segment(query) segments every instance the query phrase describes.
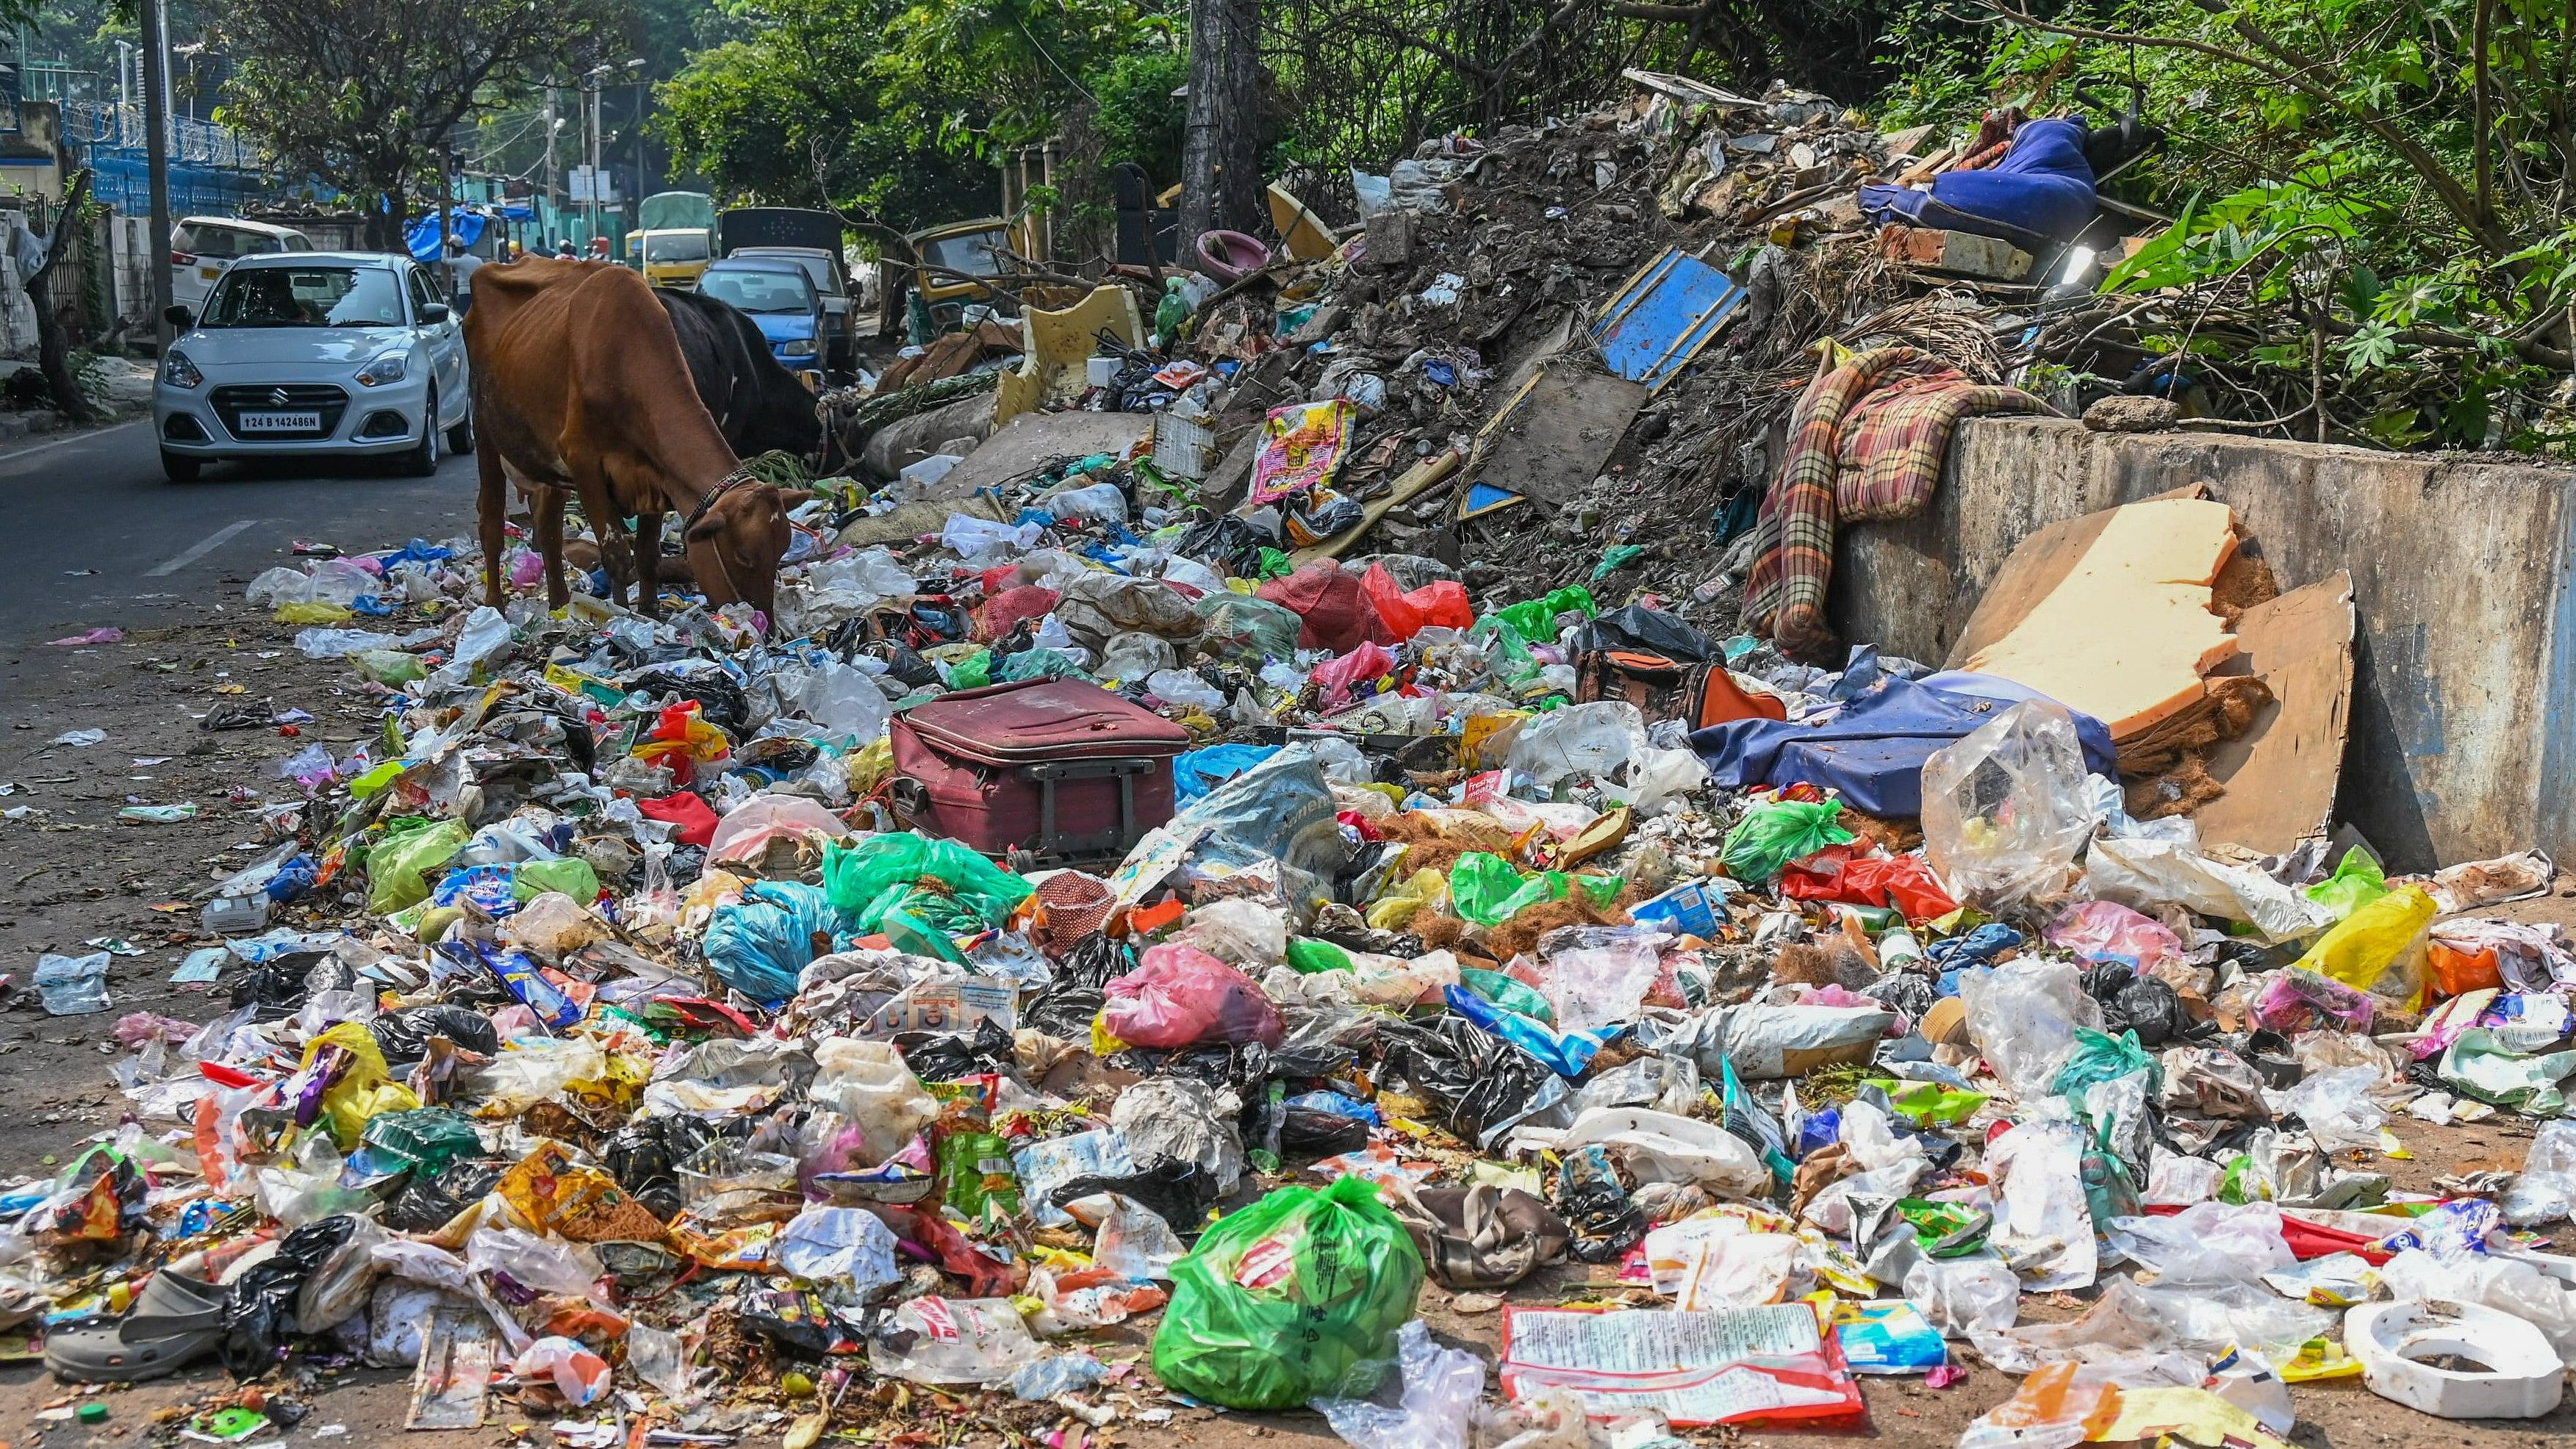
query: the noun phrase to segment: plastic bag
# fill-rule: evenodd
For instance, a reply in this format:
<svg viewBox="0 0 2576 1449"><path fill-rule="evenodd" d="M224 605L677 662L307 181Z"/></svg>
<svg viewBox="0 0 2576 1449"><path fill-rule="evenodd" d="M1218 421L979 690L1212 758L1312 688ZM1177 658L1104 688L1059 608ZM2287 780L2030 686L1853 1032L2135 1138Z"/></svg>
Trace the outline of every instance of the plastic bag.
<svg viewBox="0 0 2576 1449"><path fill-rule="evenodd" d="M1987 1255L1949 1259L1919 1257L1905 1273L1901 1290L1947 1338L1965 1338L1979 1332L1999 1332L2012 1327L2017 1319L2022 1284L1997 1256Z"/></svg>
<svg viewBox="0 0 2576 1449"><path fill-rule="evenodd" d="M1438 1346L1425 1323L1418 1319L1405 1324L1397 1334L1397 1364L1402 1384L1401 1407L1390 1409L1364 1399L1318 1398L1310 1405L1324 1416L1335 1433L1358 1449L1467 1449L1469 1422L1482 1395L1485 1373L1483 1362L1473 1354Z"/></svg>
<svg viewBox="0 0 2576 1449"><path fill-rule="evenodd" d="M2070 963L2025 957L1988 970L1973 970L1960 977L1960 994L1972 1036L1985 1059L2023 1102L2034 1102L2053 1094L2057 1070L2075 1048L2079 1028L2099 1029L2102 1023L2099 1005L2083 992L2080 972Z"/></svg>
<svg viewBox="0 0 2576 1449"><path fill-rule="evenodd" d="M1278 1010L1254 980L1207 953L1190 946L1167 943L1147 949L1137 970L1107 983L1101 1025L1113 1038L1132 1045L1169 1050L1209 1042L1277 1047L1284 1037L1284 1024Z"/></svg>
<svg viewBox="0 0 2576 1449"><path fill-rule="evenodd" d="M557 1336L540 1337L517 1355L512 1372L522 1382L547 1382L573 1407L584 1407L607 1394L612 1374L608 1362L575 1339Z"/></svg>
<svg viewBox="0 0 2576 1449"><path fill-rule="evenodd" d="M390 915L429 898L430 891L429 873L442 870L472 836L466 823L453 819L434 821L415 819L394 821L387 833L366 850L365 867L370 886L369 912L379 915Z"/></svg>
<svg viewBox="0 0 2576 1449"><path fill-rule="evenodd" d="M2439 906L2420 886L2409 885L2366 902L2331 928L2294 964L2364 991L2370 990L2392 964L2420 943Z"/></svg>
<svg viewBox="0 0 2576 1449"><path fill-rule="evenodd" d="M2049 943L2068 950L2088 961L2127 961L2143 973L2168 957L2179 959L2187 954L2181 939L2162 924L2124 906L2105 901L2087 901L2071 904L2041 932Z"/></svg>
<svg viewBox="0 0 2576 1449"><path fill-rule="evenodd" d="M2059 900L2073 888L2078 875L2074 863L2097 824L2082 750L2071 714L2050 700L2025 700L1924 761L1922 784L1925 851L1958 901L1990 909Z"/></svg>
<svg viewBox="0 0 2576 1449"><path fill-rule="evenodd" d="M781 1230L771 1249L772 1261L779 1270L821 1286L829 1293L863 1301L879 1290L902 1280L896 1264L897 1238L885 1223L864 1209L809 1204Z"/></svg>
<svg viewBox="0 0 2576 1449"><path fill-rule="evenodd" d="M2185 844L2154 839L2106 837L2093 842L2086 855L2086 890L2093 898L2116 901L2148 914L2166 915L2177 908L2221 920L2250 923L2265 943L2298 939L2331 923L2327 909L2258 870L2222 863Z"/></svg>
<svg viewBox="0 0 2576 1449"><path fill-rule="evenodd" d="M2347 918L2363 906L2388 894L2385 873L2379 862L2360 846L2349 848L2333 873L2325 879L2307 887L2304 893L2308 899L2326 907L2338 921Z"/></svg>
<svg viewBox="0 0 2576 1449"><path fill-rule="evenodd" d="M909 1300L897 1306L881 1333L870 1343L870 1368L878 1375L934 1384L989 1384L1008 1380L1044 1353L1011 1301L1003 1298L959 1299L931 1296Z"/></svg>
<svg viewBox="0 0 2576 1449"><path fill-rule="evenodd" d="M1289 943L1286 914L1275 907L1245 899L1226 899L1190 911L1169 944L1191 946L1226 963L1249 971L1262 969L1285 961Z"/></svg>
<svg viewBox="0 0 2576 1449"><path fill-rule="evenodd" d="M824 892L835 908L853 915L852 933L862 935L877 931L890 913L900 909L935 926L965 914L981 924L976 929L1002 924L1034 891L1027 883L958 841L929 839L914 831L866 836L849 845L827 847L824 865Z"/></svg>
<svg viewBox="0 0 2576 1449"><path fill-rule="evenodd" d="M1999 1203L1991 1239L1996 1250L2015 1266L2028 1291L2047 1292L2082 1288L2093 1283L2098 1265L2098 1250L2082 1172L2085 1144L2081 1130L2070 1122L2026 1121L1994 1139L1987 1148L1986 1169L1997 1181Z"/></svg>
<svg viewBox="0 0 2576 1449"><path fill-rule="evenodd" d="M709 966L725 984L762 1003L776 1003L796 995L800 973L818 954L814 938L819 934L829 939L840 931L840 923L823 890L793 881L758 881L747 888L740 900L715 909L700 946Z"/></svg>
<svg viewBox="0 0 2576 1449"><path fill-rule="evenodd" d="M2518 1227L2539 1226L2576 1214L2576 1122L2560 1119L2543 1123L2532 1140L2521 1172L2500 1199L2506 1222Z"/></svg>
<svg viewBox="0 0 2576 1449"><path fill-rule="evenodd" d="M815 1044L812 1052L818 1069L808 1093L812 1100L851 1120L862 1131L874 1161L891 1157L937 1116L937 1105L894 1046L887 1042L830 1037Z"/></svg>
<svg viewBox="0 0 2576 1449"><path fill-rule="evenodd" d="M1837 823L1841 808L1839 802L1781 801L1753 806L1727 836L1721 859L1728 874L1737 880L1766 883L1778 876L1785 865L1833 845L1846 844L1857 838Z"/></svg>
<svg viewBox="0 0 2576 1449"><path fill-rule="evenodd" d="M1218 1223L1175 1268L1173 1297L1151 1346L1155 1373L1167 1388L1239 1410L1279 1410L1324 1398L1360 1398L1372 1392L1395 1365L1399 1327L1413 1319L1425 1269L1409 1234L1366 1179L1346 1176L1324 1190L1286 1187Z"/></svg>
<svg viewBox="0 0 2576 1449"><path fill-rule="evenodd" d="M109 1010L112 1005L106 984L112 956L104 951L74 957L41 953L32 978L46 1014L56 1016L82 1015Z"/></svg>

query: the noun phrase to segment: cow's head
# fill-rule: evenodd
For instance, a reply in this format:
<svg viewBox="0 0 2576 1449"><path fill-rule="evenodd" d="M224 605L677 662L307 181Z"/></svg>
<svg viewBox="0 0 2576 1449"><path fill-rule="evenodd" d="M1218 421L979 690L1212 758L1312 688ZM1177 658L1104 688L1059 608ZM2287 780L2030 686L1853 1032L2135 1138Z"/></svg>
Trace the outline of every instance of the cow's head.
<svg viewBox="0 0 2576 1449"><path fill-rule="evenodd" d="M790 531L785 503L777 487L753 480L725 485L688 526L684 539L698 583L712 605L748 601L775 623L777 570L789 544Z"/></svg>

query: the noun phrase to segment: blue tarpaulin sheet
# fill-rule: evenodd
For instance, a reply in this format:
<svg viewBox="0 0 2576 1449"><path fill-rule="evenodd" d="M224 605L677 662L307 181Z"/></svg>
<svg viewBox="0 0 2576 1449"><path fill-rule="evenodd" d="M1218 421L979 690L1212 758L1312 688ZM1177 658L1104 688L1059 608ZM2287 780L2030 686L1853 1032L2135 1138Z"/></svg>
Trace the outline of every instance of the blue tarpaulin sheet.
<svg viewBox="0 0 2576 1449"><path fill-rule="evenodd" d="M1878 816L1915 816L1921 813L1921 770L1927 757L1996 718L2012 702L2037 696L2015 684L1988 676L1955 674L1930 676L1944 687L1892 677L1821 722L1798 723L1756 719L1715 725L1690 734L1689 743L1708 766L1716 785L1737 789L1804 782L1835 791L1854 808ZM2071 711L2088 770L2116 778L2116 758L2107 725L2088 715Z"/></svg>
<svg viewBox="0 0 2576 1449"><path fill-rule="evenodd" d="M435 261L439 258L440 228L438 215L432 213L408 223L405 235L407 249L415 260L423 262ZM479 242L491 219L481 212L451 211L449 233L470 248Z"/></svg>

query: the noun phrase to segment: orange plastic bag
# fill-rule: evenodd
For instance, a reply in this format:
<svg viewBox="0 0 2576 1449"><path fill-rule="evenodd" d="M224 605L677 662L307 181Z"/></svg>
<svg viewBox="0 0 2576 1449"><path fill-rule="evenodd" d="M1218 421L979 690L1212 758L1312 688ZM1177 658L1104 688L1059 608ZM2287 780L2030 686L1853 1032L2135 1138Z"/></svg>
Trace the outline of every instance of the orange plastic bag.
<svg viewBox="0 0 2576 1449"><path fill-rule="evenodd" d="M1473 626L1474 618L1464 584L1454 580L1436 580L1410 592L1401 590L1383 566L1373 564L1362 577L1362 588L1383 619L1388 633L1397 643L1410 638L1424 627L1436 626L1463 629Z"/></svg>
<svg viewBox="0 0 2576 1449"><path fill-rule="evenodd" d="M2501 989L2504 984L2497 950L2492 946L2470 949L2452 945L2437 937L2428 940L2429 976L2435 992L2441 998L2455 997L2483 989Z"/></svg>

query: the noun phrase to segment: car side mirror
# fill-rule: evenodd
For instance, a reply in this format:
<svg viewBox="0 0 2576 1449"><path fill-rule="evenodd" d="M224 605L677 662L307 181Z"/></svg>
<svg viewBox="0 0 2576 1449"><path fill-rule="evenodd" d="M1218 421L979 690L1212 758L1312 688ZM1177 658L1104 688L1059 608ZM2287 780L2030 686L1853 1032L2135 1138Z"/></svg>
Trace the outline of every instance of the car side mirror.
<svg viewBox="0 0 2576 1449"><path fill-rule="evenodd" d="M445 303L430 302L421 304L418 309L422 325L435 325L447 321L451 315L451 308Z"/></svg>
<svg viewBox="0 0 2576 1449"><path fill-rule="evenodd" d="M189 308L183 305L173 305L165 309L163 315L166 321L177 331L185 332L193 326L195 318Z"/></svg>

